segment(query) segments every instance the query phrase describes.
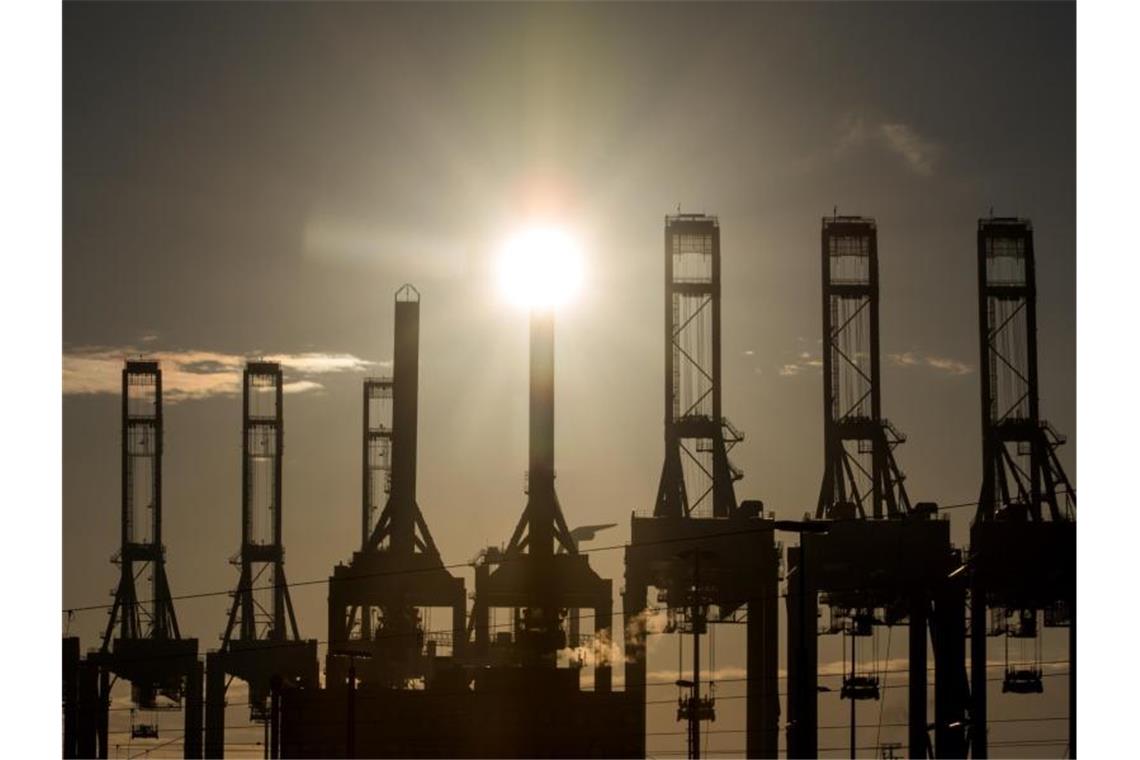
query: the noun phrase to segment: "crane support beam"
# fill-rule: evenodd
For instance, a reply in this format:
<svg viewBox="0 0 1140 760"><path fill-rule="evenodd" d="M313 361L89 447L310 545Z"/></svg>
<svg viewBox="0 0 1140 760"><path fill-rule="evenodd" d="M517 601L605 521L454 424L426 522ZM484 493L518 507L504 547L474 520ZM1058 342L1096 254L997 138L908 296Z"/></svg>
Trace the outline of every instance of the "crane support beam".
<svg viewBox="0 0 1140 760"><path fill-rule="evenodd" d="M1064 440L1040 415L1038 371L1036 264L1032 223L1028 219L995 217L978 220L977 257L982 443L982 485L971 533L970 559L971 659L971 755L977 759L989 756L986 732L988 638L993 634L1009 636L1027 620L1035 637L1039 618L1047 625L1070 627L1070 683L1075 683L1076 591L1076 493L1056 454ZM1076 690L1070 689L1070 756L1075 756ZM1006 664L1007 687L1018 677Z"/></svg>

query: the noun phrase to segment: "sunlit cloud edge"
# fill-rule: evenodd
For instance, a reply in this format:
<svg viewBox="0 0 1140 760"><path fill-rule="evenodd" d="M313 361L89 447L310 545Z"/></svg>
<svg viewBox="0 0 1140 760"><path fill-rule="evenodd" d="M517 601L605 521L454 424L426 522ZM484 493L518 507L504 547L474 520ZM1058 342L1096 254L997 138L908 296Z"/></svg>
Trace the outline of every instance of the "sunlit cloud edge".
<svg viewBox="0 0 1140 760"><path fill-rule="evenodd" d="M371 361L346 353L317 352L236 354L216 351L196 349L146 351L134 346L111 347L103 346L87 346L65 349L63 356L63 392L65 396L116 394L121 393L121 371L126 358L141 358L158 361L163 371L163 398L168 404L220 396L234 396L240 394L243 365L250 360L279 362L288 376L282 391L291 394L319 392L324 389L324 384L313 378L331 374L350 372L359 373L382 371L391 367L391 361Z"/></svg>

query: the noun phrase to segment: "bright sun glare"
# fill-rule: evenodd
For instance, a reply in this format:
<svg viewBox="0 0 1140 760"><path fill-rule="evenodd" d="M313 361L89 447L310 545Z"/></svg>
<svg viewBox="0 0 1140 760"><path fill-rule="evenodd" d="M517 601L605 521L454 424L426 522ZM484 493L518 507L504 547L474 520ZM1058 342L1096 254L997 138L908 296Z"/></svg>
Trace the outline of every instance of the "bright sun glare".
<svg viewBox="0 0 1140 760"><path fill-rule="evenodd" d="M509 302L520 307L532 309L556 308L567 303L575 296L581 285L583 277L583 264L579 247L571 235L564 230L552 227L533 227L515 234L504 245L498 261L498 280L503 293Z"/></svg>

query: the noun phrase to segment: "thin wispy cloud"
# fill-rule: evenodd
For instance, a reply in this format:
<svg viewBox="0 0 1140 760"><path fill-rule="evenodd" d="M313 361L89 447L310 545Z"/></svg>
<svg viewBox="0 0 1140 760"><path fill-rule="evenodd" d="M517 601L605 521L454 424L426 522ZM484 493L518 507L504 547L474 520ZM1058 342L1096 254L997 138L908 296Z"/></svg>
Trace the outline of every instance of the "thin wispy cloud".
<svg viewBox="0 0 1140 760"><path fill-rule="evenodd" d="M793 377L806 372L821 370L823 363L819 355L804 351L798 354L795 360L782 364L778 370L778 374L783 377Z"/></svg>
<svg viewBox="0 0 1140 760"><path fill-rule="evenodd" d="M883 677L896 683L905 680L910 663L906 657L877 659L872 663L867 663L868 668ZM708 682L723 681L744 681L748 676L747 669L739 666L726 666L711 670L702 671L702 675ZM817 673L822 678L831 678L845 676L850 669L850 662L843 660L833 660L818 662ZM646 680L647 684L673 684L678 674L676 669L661 669L646 672ZM1040 662L1040 667L1044 672L1063 674L1069 670L1068 662ZM987 668L992 670L1003 669L1009 664L1005 659L992 658L987 660ZM788 678L787 668L778 668L777 676L781 681Z"/></svg>
<svg viewBox="0 0 1140 760"><path fill-rule="evenodd" d="M306 380L295 381L284 383L281 390L286 394L292 394L323 390L324 386L318 382Z"/></svg>
<svg viewBox="0 0 1140 760"><path fill-rule="evenodd" d="M901 158L906 168L921 176L933 176L943 151L942 146L935 141L923 135L912 125L899 121L873 120L858 114L849 114L840 121L838 138L835 145L835 154L839 155L869 146L877 146Z"/></svg>
<svg viewBox="0 0 1140 760"><path fill-rule="evenodd" d="M897 353L887 353L886 358L894 366L909 368L923 368L955 376L966 375L973 371L972 365L953 358L913 351ZM786 361L778 367L778 374L782 377L794 377L804 374L821 371L823 364L820 353L805 351L799 351L792 360ZM865 357L866 353L855 355Z"/></svg>
<svg viewBox="0 0 1140 760"><path fill-rule="evenodd" d="M273 354L260 357L263 361L278 362L287 370L291 370L304 374L322 374L349 371L364 371L377 364L346 354L303 353L301 354Z"/></svg>
<svg viewBox="0 0 1140 760"><path fill-rule="evenodd" d="M920 352L909 351L901 353L889 353L887 356L890 362L896 366L905 367L924 367L952 375L965 375L973 371L973 366L955 359L934 355L924 354Z"/></svg>
<svg viewBox="0 0 1140 760"><path fill-rule="evenodd" d="M933 173L940 151L939 145L919 135L909 124L897 123L881 123L879 130L888 147L903 158L909 167L915 172L924 176L929 176Z"/></svg>
<svg viewBox="0 0 1140 760"><path fill-rule="evenodd" d="M116 394L121 393L121 374L124 358L140 356L159 362L163 372L163 397L167 404L216 396L231 396L240 394L243 368L247 360L253 359L280 363L287 376L282 392L292 394L309 393L322 390L324 385L312 377L333 373L363 372L390 365L390 362L372 362L350 354L310 352L293 354L243 355L203 350L173 350L141 351L135 346L115 347L92 346L66 349L63 358L63 389L65 395Z"/></svg>

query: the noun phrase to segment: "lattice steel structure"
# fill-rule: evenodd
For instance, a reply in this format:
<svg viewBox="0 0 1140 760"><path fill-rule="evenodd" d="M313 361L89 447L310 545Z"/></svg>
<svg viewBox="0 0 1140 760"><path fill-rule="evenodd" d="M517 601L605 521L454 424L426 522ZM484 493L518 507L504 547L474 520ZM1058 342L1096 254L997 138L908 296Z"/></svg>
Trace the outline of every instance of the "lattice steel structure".
<svg viewBox="0 0 1140 760"><path fill-rule="evenodd" d="M347 565L338 565L330 582L329 603L330 648L326 666L329 683L341 687L347 675L346 651L364 652L370 656L356 665L362 683L401 688L433 671L436 654L446 647L453 655L464 648L465 594L463 581L446 571L417 500L417 468L420 294L412 285L404 285L395 293L393 365L391 378L365 378L363 388L361 548ZM420 607L444 607L452 609L451 635L427 634Z"/></svg>
<svg viewBox="0 0 1140 760"><path fill-rule="evenodd" d="M680 214L666 218L665 243L665 457L654 512L656 517L693 516L730 517L738 508L733 485L743 474L729 460L728 451L743 438L722 412L721 351L721 266L719 222L716 217L697 214Z"/></svg>
<svg viewBox="0 0 1140 760"><path fill-rule="evenodd" d="M100 651L87 657L91 666L98 671L98 684L91 683L99 701L97 724L97 757L107 757L106 710L110 696L108 674L113 674L131 682L132 703L141 708L155 708L160 695L178 706L185 702L186 756L191 757L201 754L201 666L197 658L197 640L181 638L165 567L165 548L163 544L162 465L163 443L162 373L157 361L127 360L122 373L121 426L122 495L121 508L121 548L114 560L120 565L120 578ZM146 596L140 596L137 581L145 576L149 582Z"/></svg>
<svg viewBox="0 0 1140 760"><path fill-rule="evenodd" d="M392 483L392 411L393 379L385 377L368 377L362 384L363 395L362 526L361 550L366 551L373 546L371 539L386 504ZM365 605L350 614L349 628L359 625L361 638L368 639L372 636L373 611L371 606Z"/></svg>
<svg viewBox="0 0 1140 760"><path fill-rule="evenodd" d="M857 643L881 626L908 625L909 686L908 691L909 752L913 755L961 756L964 751L961 728L966 698L963 632L964 592L946 581L959 562L950 542L949 522L935 519L936 504L917 504L913 510L893 450L906 439L882 416L880 382L879 278L876 222L871 218L838 215L822 218L821 234L824 433L824 474L815 518L826 522L801 535L800 546L789 551L788 636L788 757L814 757L817 753L817 634L840 634L851 639L850 658L839 697L850 700L852 753L856 744L856 702L880 697L879 681L872 669L859 668ZM935 737L932 747L927 732L927 629L935 657ZM818 624L819 595L830 610L830 623L821 631Z"/></svg>
<svg viewBox="0 0 1140 760"><path fill-rule="evenodd" d="M395 295L395 336L392 379L370 378L365 380L363 519L366 546L375 549L387 548L395 554L406 555L418 552L439 554L416 501L416 470L418 438L419 318L419 292L410 285L404 285ZM390 399L391 425L384 424L383 402ZM375 517L382 489L388 497L379 517Z"/></svg>
<svg viewBox="0 0 1140 760"><path fill-rule="evenodd" d="M408 286L397 293L393 379L370 382L364 392L362 525L368 538L349 564L336 566L329 587L329 655L325 689L285 690L282 701L282 745L287 756L452 757L636 757L636 725L627 695L611 690L608 640L612 607L612 582L597 577L576 545L600 525L567 530L554 490L554 376L553 315L547 312L531 316L530 463L526 510L506 548L490 547L475 561L475 592L469 627L465 627L465 583L447 572L416 503L415 468L419 295ZM575 609L594 610L596 655L594 691L580 689L579 670L564 648L589 645L572 624ZM417 614L421 607L452 607L451 638L433 638ZM493 633L492 614L509 608L511 622ZM389 482L388 498L378 519L375 508L383 482ZM358 698L348 662L361 680ZM391 426L385 421L390 387Z"/></svg>
<svg viewBox="0 0 1140 760"><path fill-rule="evenodd" d="M750 757L775 757L778 743L777 614L778 555L770 519L764 519L761 501L737 502L734 485L743 475L729 460L728 453L743 437L724 416L722 405L721 339L721 258L719 221L714 215L680 214L664 218L664 421L665 457L652 517L633 516L625 561L626 691L640 701L639 719L644 737L646 675L648 666L646 611L651 586L668 611L668 631L699 637L709 624L743 623L747 628L746 754ZM699 721L712 719L714 707L710 697L699 695L701 678L698 662L678 717L690 718L691 737L699 733ZM699 590L694 590L694 552L702 553Z"/></svg>
<svg viewBox="0 0 1140 760"><path fill-rule="evenodd" d="M987 635L1037 640L1040 626L1069 626L1070 660L1070 756L1075 756L1076 608L1075 523L1076 493L1056 454L1065 439L1040 417L1037 351L1037 297L1033 231L1029 219L990 218L978 220L977 253L983 469L981 490L971 536L972 756L987 757L985 724L987 709L986 679ZM1002 691L1017 693L1039 693L1044 689L1039 662L1012 666L1007 658Z"/></svg>
<svg viewBox="0 0 1140 760"><path fill-rule="evenodd" d="M161 371L156 361L127 361L122 374L122 433L121 446L122 476L121 548L117 558L120 569L120 582L103 640L103 650L109 649L116 624L120 639L176 639L180 637L177 620L165 571L165 551L162 541L162 488L161 484L163 424ZM149 579L149 599L140 600L135 579L145 574Z"/></svg>
<svg viewBox="0 0 1140 760"><path fill-rule="evenodd" d="M283 423L283 373L280 364L272 362L249 362L243 372L242 477L242 543L236 562L240 568L240 577L223 638L223 649L229 648L233 641L283 641L300 639L284 570L282 503ZM266 591L264 599L258 595Z"/></svg>
<svg viewBox="0 0 1140 760"><path fill-rule="evenodd" d="M978 258L983 444L983 481L976 519L995 519L1068 521L1075 520L1076 494L1055 452L1066 440L1046 421L1040 418L1038 389L1036 285L1032 226L1028 220L995 218L978 221Z"/></svg>
<svg viewBox="0 0 1140 760"><path fill-rule="evenodd" d="M362 496L362 527L361 544L362 548L369 546L371 537L391 490L392 456L392 408L393 379L388 377L367 377L362 384L363 397Z"/></svg>
<svg viewBox="0 0 1140 760"><path fill-rule="evenodd" d="M840 505L853 505L860 517L896 517L910 511L903 475L894 460L893 449L906 439L881 414L879 324L879 280L876 224L872 218L834 216L823 219L821 238L823 310L823 341L825 469L816 513L817 519L828 516L829 510Z"/></svg>
<svg viewBox="0 0 1140 760"><path fill-rule="evenodd" d="M284 569L283 523L284 383L282 366L275 362L248 362L242 374L242 449L241 548L233 561L241 570L219 651L207 654L206 751L212 758L224 753L224 700L229 674L242 679L249 685L250 720L265 722L270 718L271 695L274 679L317 683L316 640L301 640Z"/></svg>

